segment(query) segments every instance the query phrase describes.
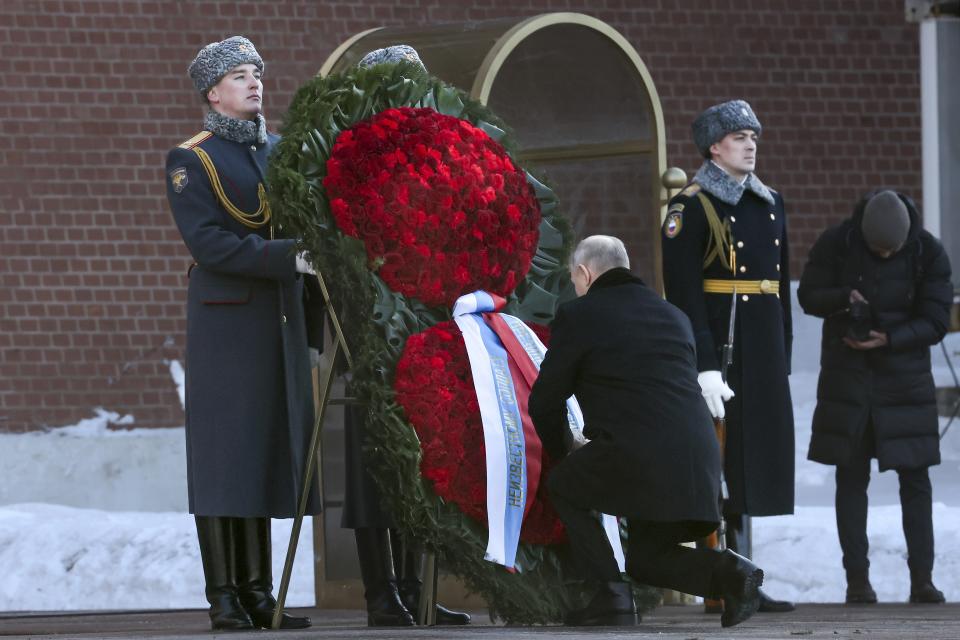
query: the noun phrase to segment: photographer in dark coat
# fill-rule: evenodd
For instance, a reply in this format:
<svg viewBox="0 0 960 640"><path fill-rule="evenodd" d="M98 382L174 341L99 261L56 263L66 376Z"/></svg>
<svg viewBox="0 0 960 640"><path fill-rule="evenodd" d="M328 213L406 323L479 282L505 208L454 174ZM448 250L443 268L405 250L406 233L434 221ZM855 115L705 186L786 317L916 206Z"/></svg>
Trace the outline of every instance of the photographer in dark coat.
<svg viewBox="0 0 960 640"><path fill-rule="evenodd" d="M873 603L877 601L868 576L867 499L871 458L877 458L880 470L897 470L911 582L910 602L943 603L944 596L932 583L934 544L932 518L932 490L927 467L940 463L937 411L929 348L943 338L948 326L952 294L950 262L940 242L921 227L920 215L908 197L892 191L880 191L858 202L852 218L824 232L812 248L799 287L798 298L806 313L823 318L820 378L808 459L836 466L836 506L837 524L847 581L847 603Z"/></svg>
<svg viewBox="0 0 960 640"><path fill-rule="evenodd" d="M263 61L248 38L236 36L203 47L189 67L189 76L208 107L202 131L169 152L166 165L168 202L180 233L195 262L188 273L186 368L186 439L189 509L195 515L211 623L214 630L245 630L270 627L276 603L272 593L270 518L294 517L314 418L308 339L307 310L323 310L318 289L307 306L305 287L316 279L300 275L313 272L302 256L294 255L295 240L276 237L263 178L271 150L279 138L267 132L261 106ZM310 619L282 614L281 627L287 629L309 627ZM307 510L311 515L321 510L315 492Z"/></svg>
<svg viewBox="0 0 960 640"><path fill-rule="evenodd" d="M629 263L622 241L609 236L592 236L579 243L571 263L571 276L579 298L561 306L551 326L550 344L529 400L529 413L548 453L561 460L547 479L551 499L567 529L570 543L586 578L599 587L589 606L568 615L567 625L620 625L636 623L636 612L628 582L623 582L610 545L593 510L628 518L627 573L638 582L724 600L723 626L732 626L750 617L758 608L763 571L733 552L691 548L679 544L710 534L719 524L720 455L711 420L698 383L694 337L687 317L628 271ZM575 394L582 410L588 443L565 456L568 430L566 399Z"/></svg>

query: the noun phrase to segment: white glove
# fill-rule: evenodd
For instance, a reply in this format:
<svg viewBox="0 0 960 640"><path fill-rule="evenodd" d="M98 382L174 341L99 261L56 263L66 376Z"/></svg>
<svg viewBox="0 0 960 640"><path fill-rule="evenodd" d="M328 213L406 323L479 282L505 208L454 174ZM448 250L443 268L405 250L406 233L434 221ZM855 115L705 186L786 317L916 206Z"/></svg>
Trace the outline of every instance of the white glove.
<svg viewBox="0 0 960 640"><path fill-rule="evenodd" d="M725 416L724 402L729 400L735 395L731 388L723 381L720 371L712 370L710 371L704 371L698 374L698 382L710 412L713 417L722 420Z"/></svg>
<svg viewBox="0 0 960 640"><path fill-rule="evenodd" d="M297 254L295 259L296 265L296 272L304 274L316 275L316 272L308 261L308 255L305 251Z"/></svg>

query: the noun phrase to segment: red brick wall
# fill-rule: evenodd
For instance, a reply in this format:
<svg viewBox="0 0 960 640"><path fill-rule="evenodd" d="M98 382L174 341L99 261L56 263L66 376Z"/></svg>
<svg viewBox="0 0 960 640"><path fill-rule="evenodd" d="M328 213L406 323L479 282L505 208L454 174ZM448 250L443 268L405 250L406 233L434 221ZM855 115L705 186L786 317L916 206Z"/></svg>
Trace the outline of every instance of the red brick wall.
<svg viewBox="0 0 960 640"><path fill-rule="evenodd" d="M294 89L317 70L335 46L356 31L383 25L409 25L527 15L551 11L583 11L608 22L627 37L651 69L666 115L669 162L693 173L699 162L689 137L689 122L704 106L737 96L749 99L765 125L758 174L784 193L789 208L795 275L820 229L846 215L854 196L873 185L888 185L921 195L918 27L904 23L902 3L889 0L814 1L770 0L565 0L394 0L166 2L153 1L5 0L0 6L0 125L4 139L0 156L0 432L77 422L97 406L134 415L140 426L182 425L183 415L164 361L182 358L185 272L189 259L165 206L162 164L167 149L197 131L202 112L184 70L201 44L240 32L252 38L266 59L267 115L277 124Z"/></svg>

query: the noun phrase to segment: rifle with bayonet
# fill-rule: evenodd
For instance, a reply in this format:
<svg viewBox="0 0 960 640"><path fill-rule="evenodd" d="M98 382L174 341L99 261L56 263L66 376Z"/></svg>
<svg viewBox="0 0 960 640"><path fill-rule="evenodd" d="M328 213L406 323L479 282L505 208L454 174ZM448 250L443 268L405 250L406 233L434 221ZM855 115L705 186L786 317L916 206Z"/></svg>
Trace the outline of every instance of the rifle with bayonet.
<svg viewBox="0 0 960 640"><path fill-rule="evenodd" d="M726 524L723 514L724 501L729 497L724 472L725 459L726 427L725 418L714 418L714 427L720 450L721 464L720 468L721 490L718 498L719 504L720 522L717 530L706 538L705 546L722 551L726 549ZM721 379L726 385L729 368L733 359L736 320L737 300L737 288L734 280L730 311L727 339L721 350ZM723 609L723 601L705 598L705 611L709 613L721 613ZM736 255L731 245L731 253L730 264L735 274Z"/></svg>

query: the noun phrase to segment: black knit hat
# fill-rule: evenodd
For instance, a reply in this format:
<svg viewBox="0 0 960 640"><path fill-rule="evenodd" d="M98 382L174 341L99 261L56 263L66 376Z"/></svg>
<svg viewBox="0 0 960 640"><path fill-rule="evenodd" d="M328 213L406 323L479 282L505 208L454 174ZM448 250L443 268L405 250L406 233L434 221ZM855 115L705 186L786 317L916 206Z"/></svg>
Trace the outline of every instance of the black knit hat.
<svg viewBox="0 0 960 640"><path fill-rule="evenodd" d="M870 249L877 252L896 251L902 247L908 236L911 224L910 215L906 206L897 193L889 189L876 194L866 203L861 223L861 229L864 240Z"/></svg>

